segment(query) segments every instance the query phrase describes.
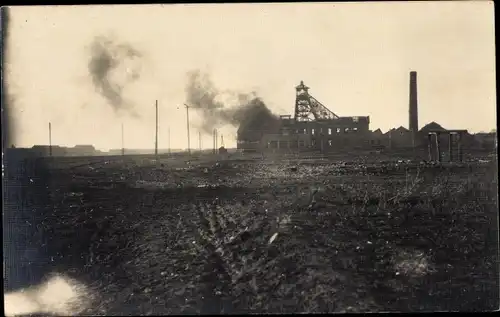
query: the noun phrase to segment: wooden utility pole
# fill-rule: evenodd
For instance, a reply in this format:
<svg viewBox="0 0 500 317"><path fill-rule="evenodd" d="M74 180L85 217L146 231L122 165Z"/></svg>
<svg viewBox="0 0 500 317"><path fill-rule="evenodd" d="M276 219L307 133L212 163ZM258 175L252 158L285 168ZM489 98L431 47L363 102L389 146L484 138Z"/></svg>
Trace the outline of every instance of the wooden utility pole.
<svg viewBox="0 0 500 317"><path fill-rule="evenodd" d="M201 136L201 132L200 130L198 134L199 140L199 150L201 153L202 149L202 141Z"/></svg>
<svg viewBox="0 0 500 317"><path fill-rule="evenodd" d="M214 127L213 134L213 154L217 153L216 152L216 130Z"/></svg>
<svg viewBox="0 0 500 317"><path fill-rule="evenodd" d="M186 104L184 104L186 108L187 120L187 129L188 145L188 153L191 154L190 143L190 135L189 118L189 106Z"/></svg>
<svg viewBox="0 0 500 317"><path fill-rule="evenodd" d="M121 150L122 156L125 154L124 143L124 126L122 122L121 127L121 142L122 152Z"/></svg>
<svg viewBox="0 0 500 317"><path fill-rule="evenodd" d="M158 101L157 99L155 104L156 116L156 123L155 128L156 126L155 135L155 155L157 158L158 154Z"/></svg>
<svg viewBox="0 0 500 317"><path fill-rule="evenodd" d="M170 127L168 127L168 152L170 155L171 151L171 143L170 139L171 141L170 134Z"/></svg>
<svg viewBox="0 0 500 317"><path fill-rule="evenodd" d="M218 148L218 131L219 130L215 129L215 150L217 154Z"/></svg>
<svg viewBox="0 0 500 317"><path fill-rule="evenodd" d="M392 149L392 132L393 131L389 130L389 149L393 150Z"/></svg>
<svg viewBox="0 0 500 317"><path fill-rule="evenodd" d="M52 145L51 130L51 122L49 122L49 127L48 125L49 131L49 156L52 156Z"/></svg>

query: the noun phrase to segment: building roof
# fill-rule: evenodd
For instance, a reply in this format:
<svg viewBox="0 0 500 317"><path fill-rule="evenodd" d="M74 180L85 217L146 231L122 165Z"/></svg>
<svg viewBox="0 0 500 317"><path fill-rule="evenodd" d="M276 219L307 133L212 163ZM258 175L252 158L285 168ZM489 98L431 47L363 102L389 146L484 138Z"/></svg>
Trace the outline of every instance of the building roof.
<svg viewBox="0 0 500 317"><path fill-rule="evenodd" d="M394 128L389 129L385 134L384 132L384 135L388 135L396 129Z"/></svg>
<svg viewBox="0 0 500 317"><path fill-rule="evenodd" d="M408 132L410 131L406 128L402 126L401 126L396 129L395 130L399 132Z"/></svg>
<svg viewBox="0 0 500 317"><path fill-rule="evenodd" d="M496 132L494 131L490 131L492 132L480 132L473 134L476 135L496 135Z"/></svg>
<svg viewBox="0 0 500 317"><path fill-rule="evenodd" d="M388 135L392 133L393 132L409 132L409 130L402 126L401 126L397 128L392 128L385 133L384 135Z"/></svg>
<svg viewBox="0 0 500 317"><path fill-rule="evenodd" d="M488 133L484 132L481 132L473 134L474 137L479 138L496 138L496 133L494 132L490 132Z"/></svg>
<svg viewBox="0 0 500 317"><path fill-rule="evenodd" d="M94 149L94 146L92 145L75 145L74 148L87 149Z"/></svg>
<svg viewBox="0 0 500 317"><path fill-rule="evenodd" d="M32 149L49 149L51 146L53 149L60 148L60 146L58 145L51 145L53 146L47 145L34 145L33 144Z"/></svg>
<svg viewBox="0 0 500 317"><path fill-rule="evenodd" d="M446 129L444 128L439 124L433 121L429 123L420 129L420 131L440 130L445 131Z"/></svg>

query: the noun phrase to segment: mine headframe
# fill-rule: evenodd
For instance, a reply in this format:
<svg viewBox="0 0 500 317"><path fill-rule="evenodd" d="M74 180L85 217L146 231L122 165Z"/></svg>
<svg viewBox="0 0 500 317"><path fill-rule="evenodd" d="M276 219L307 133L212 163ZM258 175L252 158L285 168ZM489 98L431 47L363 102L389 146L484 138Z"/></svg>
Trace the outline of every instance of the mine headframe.
<svg viewBox="0 0 500 317"><path fill-rule="evenodd" d="M308 93L309 87L304 85L303 80L296 88L295 118L296 121L318 121L338 119L339 117L325 106Z"/></svg>

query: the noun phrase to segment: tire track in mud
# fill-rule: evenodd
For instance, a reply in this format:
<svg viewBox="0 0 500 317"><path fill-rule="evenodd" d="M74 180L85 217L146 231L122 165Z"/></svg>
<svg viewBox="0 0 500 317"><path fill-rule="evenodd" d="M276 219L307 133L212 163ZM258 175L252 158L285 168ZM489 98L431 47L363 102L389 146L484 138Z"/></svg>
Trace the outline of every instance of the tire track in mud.
<svg viewBox="0 0 500 317"><path fill-rule="evenodd" d="M230 202L217 199L212 202L200 202L195 206L200 223L198 238L203 246L203 252L207 262L204 268L203 280L205 289L203 312L216 314L221 313L231 313L242 312L241 297L237 290L249 285L252 281L247 279L247 265L250 258L262 257L261 263L265 262L265 254L252 242L255 237L263 234L263 229L255 226L245 226L249 221L240 222L231 217L232 216L244 218L247 214L230 215L225 213L225 209L220 206ZM245 206L229 204L230 208L240 208Z"/></svg>
<svg viewBox="0 0 500 317"><path fill-rule="evenodd" d="M213 202L214 196L225 203L225 197L246 199L249 195L236 190L215 191L209 188L185 188L181 190L165 190L149 191L141 190L143 202L138 202L142 207L142 224L135 225L145 229L135 242L126 267L138 289L149 289L148 294L153 298L158 307L153 313L226 313L232 313L231 277L230 270L219 250L223 237L213 224L216 220L209 217L213 208L209 202Z"/></svg>
<svg viewBox="0 0 500 317"><path fill-rule="evenodd" d="M218 209L216 204L200 204L197 208L198 216L203 224L200 234L205 235L206 247L212 264L206 266L206 272L211 272L211 282L206 286L208 291L214 289L213 283L218 283L223 290L219 296L210 298L216 305L211 312L216 313L218 308L222 310L232 309L239 313L272 312L293 312L299 310L305 312L323 312L366 311L377 309L368 293L366 281L362 276L352 275L346 266L339 267L331 253L336 247L324 240L324 232L315 232L315 221L310 219L310 210L297 210L290 219L291 206L278 207L276 223L268 220L275 218L269 213L253 215L254 224L247 227L228 239L228 218ZM268 240L274 232L279 232L279 241L270 244ZM279 224L285 219L292 223L287 223ZM307 258L312 254L314 259Z"/></svg>
<svg viewBox="0 0 500 317"><path fill-rule="evenodd" d="M203 246L203 252L206 262L201 280L204 285L204 301L202 309L203 313L213 314L226 313L233 313L231 287L231 277L218 249L223 241L223 238L218 227L213 212L211 218L207 218L207 210L208 206L202 203L198 203L195 207L200 223L200 232L198 232L198 240ZM212 234L212 239L209 238Z"/></svg>

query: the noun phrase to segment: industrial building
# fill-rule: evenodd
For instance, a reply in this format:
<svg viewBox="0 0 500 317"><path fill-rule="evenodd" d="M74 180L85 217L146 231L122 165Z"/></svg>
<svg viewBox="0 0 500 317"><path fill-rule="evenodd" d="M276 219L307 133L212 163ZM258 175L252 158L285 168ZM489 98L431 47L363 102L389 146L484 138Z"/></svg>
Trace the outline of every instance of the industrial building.
<svg viewBox="0 0 500 317"><path fill-rule="evenodd" d="M369 127L370 121L370 116L356 116L342 117L337 115L320 102L309 93L310 88L302 82L295 88L296 96L294 116L288 115L282 115L275 119L276 125L271 128L251 130L247 128L238 130L237 139L237 148L244 152L316 152L325 153L345 150L366 149L373 149L380 150L385 149L402 148L427 149L429 142L429 133L439 133L445 135L447 131L451 132L456 130L447 130L437 123L432 122L419 129L418 112L417 79L417 72L411 71L409 75L409 117L408 128L401 126L397 128L393 128L384 133L379 128L372 132ZM474 137L465 130L460 130L460 141L463 147L475 147ZM442 139L442 145L446 147L451 138Z"/></svg>
<svg viewBox="0 0 500 317"><path fill-rule="evenodd" d="M409 113L408 128L401 126L389 130L385 133L379 129L370 130L370 116L339 116L311 95L308 87L301 81L296 88L294 115L274 116L262 101L256 99L249 112L245 113L244 119L237 130L237 150L244 152L279 152L283 153L300 152L333 153L337 151L374 150L378 152L388 149L414 149L413 155L435 149L439 152L448 147L450 158L454 145L460 149L483 150L495 149L497 144L497 132L470 134L465 130L450 130L433 121L419 129L417 86L417 72L411 71L409 75ZM104 152L98 151L91 145L78 145L72 148L52 145L50 136L51 126L49 122L49 145L36 145L31 148L8 148L9 152L37 156L72 156L123 155L123 148ZM152 154L154 150L127 149L127 154ZM216 152L218 136L214 129L214 153ZM222 146L217 152L225 152L221 135Z"/></svg>
<svg viewBox="0 0 500 317"><path fill-rule="evenodd" d="M93 145L77 145L73 147L67 147L56 145L35 145L30 148L17 148L13 146L7 150L12 153L16 153L23 156L47 157L50 156L58 157L73 156L95 156L104 155L103 151L96 150Z"/></svg>
<svg viewBox="0 0 500 317"><path fill-rule="evenodd" d="M238 131L238 137L237 148L246 152L259 151L315 151L328 152L334 149L355 146L369 145L369 116L361 116L341 117L334 113L311 95L307 86L302 81L296 88L296 97L294 118L290 115L282 115L277 122L277 127L263 131Z"/></svg>

